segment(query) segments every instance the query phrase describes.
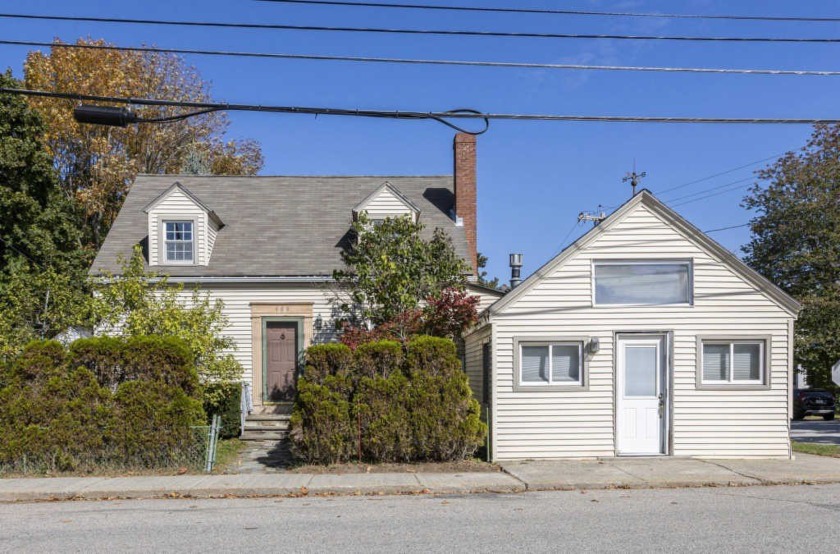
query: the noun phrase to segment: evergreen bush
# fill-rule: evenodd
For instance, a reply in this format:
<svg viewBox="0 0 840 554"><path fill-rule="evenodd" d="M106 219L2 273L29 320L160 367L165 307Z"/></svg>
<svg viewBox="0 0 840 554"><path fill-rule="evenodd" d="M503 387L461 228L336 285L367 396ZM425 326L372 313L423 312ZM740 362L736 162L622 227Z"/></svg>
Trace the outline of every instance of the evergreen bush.
<svg viewBox="0 0 840 554"><path fill-rule="evenodd" d="M315 376L326 375L320 383L306 377L299 380L291 422L292 453L310 463L334 463L358 459L360 442L362 459L371 462L449 461L462 459L472 454L483 441L487 426L480 420L479 404L472 396L466 374L462 371L454 343L450 340L432 337L417 337L404 346L394 341L378 341L360 345L349 363L344 349L309 348L307 358ZM336 352L341 352L341 367L346 369L339 375L331 374Z"/></svg>
<svg viewBox="0 0 840 554"><path fill-rule="evenodd" d="M209 420L215 414L221 415L221 426L220 437L225 439L239 437L241 433L241 403L242 387L240 383L212 383L204 386L204 409Z"/></svg>
<svg viewBox="0 0 840 554"><path fill-rule="evenodd" d="M170 467L196 461L196 449L204 448L202 440L191 427L204 424L205 415L199 400L195 368L190 365L191 355L179 343L157 337L132 341L89 339L71 347L69 353L57 342L44 341L32 343L10 364L0 392L0 471L7 469L26 472L61 471L94 471L101 467L124 468ZM111 389L118 381L122 381L113 394Z"/></svg>
<svg viewBox="0 0 840 554"><path fill-rule="evenodd" d="M322 383L327 376L348 374L354 363L353 353L349 347L343 344L331 343L311 346L306 350L305 365L303 376L311 383Z"/></svg>
<svg viewBox="0 0 840 554"><path fill-rule="evenodd" d="M350 390L349 377L340 375L329 375L323 379L323 384L311 382L305 377L299 379L297 385L297 393L290 421L291 450L294 455L310 463L333 464L349 459L354 451L354 433L351 417L351 404L347 395Z"/></svg>

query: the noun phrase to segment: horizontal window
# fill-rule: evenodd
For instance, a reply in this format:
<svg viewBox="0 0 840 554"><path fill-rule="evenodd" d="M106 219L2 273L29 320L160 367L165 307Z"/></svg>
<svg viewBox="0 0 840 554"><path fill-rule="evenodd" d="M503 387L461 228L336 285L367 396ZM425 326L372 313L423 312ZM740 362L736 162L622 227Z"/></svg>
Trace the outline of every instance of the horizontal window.
<svg viewBox="0 0 840 554"><path fill-rule="evenodd" d="M551 343L520 343L519 362L519 376L518 383L523 386L582 385L583 368L582 357L583 346L581 342L553 342Z"/></svg>
<svg viewBox="0 0 840 554"><path fill-rule="evenodd" d="M763 384L765 379L765 340L735 340L731 341L705 340L702 343L700 368L702 373L700 381L704 384Z"/></svg>
<svg viewBox="0 0 840 554"><path fill-rule="evenodd" d="M691 262L664 262L595 262L594 267L594 304L599 305L649 305L692 304L691 286Z"/></svg>

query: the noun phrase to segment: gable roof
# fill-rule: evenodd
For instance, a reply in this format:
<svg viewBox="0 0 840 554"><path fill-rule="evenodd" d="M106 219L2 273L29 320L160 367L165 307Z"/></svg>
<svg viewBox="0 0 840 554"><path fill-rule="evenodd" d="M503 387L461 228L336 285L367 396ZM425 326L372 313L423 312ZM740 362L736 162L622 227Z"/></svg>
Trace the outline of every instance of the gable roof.
<svg viewBox="0 0 840 554"><path fill-rule="evenodd" d="M158 203L169 196L173 190L178 190L180 191L199 207L207 213L211 220L215 222L220 229L224 224L217 214L207 206L196 196L180 183L177 181L164 191L153 200L147 204L143 211L148 214Z"/></svg>
<svg viewBox="0 0 840 554"><path fill-rule="evenodd" d="M639 205L645 206L698 246L719 259L743 279L750 283L784 309L793 315L798 313L800 306L798 302L767 279L751 268L731 252L689 222L672 209L660 201L648 189L644 189L626 202L598 225L594 227L537 270L514 289L486 310L490 316L501 311L561 266L575 254L584 249L602 234L622 220Z"/></svg>
<svg viewBox="0 0 840 554"><path fill-rule="evenodd" d="M387 190L395 196L412 211L418 215L421 211L419 207L415 205L412 201L396 188L388 181L385 181L382 185L370 194L353 208L353 212L358 214L366 208L369 203L379 196L382 192Z"/></svg>
<svg viewBox="0 0 840 554"><path fill-rule="evenodd" d="M467 260L468 248L463 227L457 227L449 215L454 202L452 176L408 177L352 176L318 177L282 176L278 177L194 176L140 175L134 183L91 269L92 274L120 272L119 257L129 257L135 244L146 247L148 230L146 209L175 186L217 213L226 226L217 234L208 266L154 266L155 271L175 277L191 278L256 277L330 277L333 270L342 266L340 253L350 238L353 208L387 182L424 212L424 238L430 239L437 226L448 233L458 254Z"/></svg>

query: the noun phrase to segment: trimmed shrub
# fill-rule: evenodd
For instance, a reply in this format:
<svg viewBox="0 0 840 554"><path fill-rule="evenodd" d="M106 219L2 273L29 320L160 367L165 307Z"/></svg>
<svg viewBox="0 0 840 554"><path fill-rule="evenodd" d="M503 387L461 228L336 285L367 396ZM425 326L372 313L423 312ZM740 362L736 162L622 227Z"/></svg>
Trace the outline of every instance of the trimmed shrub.
<svg viewBox="0 0 840 554"><path fill-rule="evenodd" d="M351 404L347 397L350 388L348 376L331 375L323 378L323 384L311 382L305 377L298 379L296 400L290 420L290 436L292 454L310 463L333 464L349 459L354 451L354 433L351 417Z"/></svg>
<svg viewBox="0 0 840 554"><path fill-rule="evenodd" d="M326 377L332 375L345 375L349 373L354 363L353 353L349 347L343 344L331 343L311 346L306 351L303 376L311 383L323 383Z"/></svg>
<svg viewBox="0 0 840 554"><path fill-rule="evenodd" d="M183 341L173 337L148 336L130 337L126 340L123 349L123 367L126 381L136 380L159 381L171 386L178 387L188 394L192 394L198 390L199 382L192 352Z"/></svg>
<svg viewBox="0 0 840 554"><path fill-rule="evenodd" d="M486 433L486 425L480 420L480 404L472 397L466 374L456 374L450 376L434 375L420 371L415 371L410 378L409 397L407 405L414 442L414 450L417 459L435 461L445 461L462 459L472 454L481 444Z"/></svg>
<svg viewBox="0 0 840 554"><path fill-rule="evenodd" d="M200 401L187 395L184 390L161 381L131 381L122 383L114 396L114 406L116 418L119 423L114 430L116 449L126 464L148 467L156 467L177 464L188 457L190 449L194 447L194 438L191 426L204 425L206 417Z"/></svg>
<svg viewBox="0 0 840 554"><path fill-rule="evenodd" d="M61 371L66 358L66 352L63 345L56 341L33 341L26 346L20 356L10 364L9 376L10 380L17 378L27 382L43 380L53 376L57 371Z"/></svg>
<svg viewBox="0 0 840 554"><path fill-rule="evenodd" d="M125 380L125 374L122 365L125 352L124 351L125 342L121 339L112 337L91 337L74 341L69 347L68 362L71 367L84 367L91 371L102 386L115 390L118 385Z"/></svg>
<svg viewBox="0 0 840 554"><path fill-rule="evenodd" d="M131 341L87 339L67 352L59 343L46 341L32 343L10 364L0 392L0 470L8 469L25 472L44 471L94 470L99 467L140 468L193 464L203 456L203 440L190 426L203 425L205 417L201 402L196 398L199 392L197 378L190 353L180 342L158 337ZM109 389L122 379L114 395Z"/></svg>
<svg viewBox="0 0 840 554"><path fill-rule="evenodd" d="M444 461L460 460L473 453L483 441L487 426L480 420L480 407L472 394L452 340L419 336L410 342L405 355L401 344L391 341L378 341L357 346L351 366L346 366L345 350L317 347L314 366L324 377L320 384L305 377L299 380L291 424L292 452L309 463L333 463L358 459L360 439L363 459L373 462ZM326 353L342 352L340 375L333 375Z"/></svg>
<svg viewBox="0 0 840 554"><path fill-rule="evenodd" d="M401 372L397 371L388 376L365 377L360 380L355 396L353 405L355 418L361 425L361 439L364 458L369 461L392 462L408 462L414 457L414 442L412 434L412 426L408 415L409 381Z"/></svg>
<svg viewBox="0 0 840 554"><path fill-rule="evenodd" d="M408 374L420 373L447 376L457 373L463 373L461 363L457 353L456 345L452 340L438 337L426 336L420 336L411 340L407 346L406 362L405 367Z"/></svg>
<svg viewBox="0 0 840 554"><path fill-rule="evenodd" d="M232 438L239 437L241 433L241 399L242 387L240 383L210 383L203 388L204 408L209 422L212 415L217 414L221 416L222 428L220 434L221 438Z"/></svg>
<svg viewBox="0 0 840 554"><path fill-rule="evenodd" d="M403 347L398 341L380 340L359 345L355 351L355 367L353 373L355 379L366 377L372 378L378 376L387 377L394 372L400 372L403 359Z"/></svg>

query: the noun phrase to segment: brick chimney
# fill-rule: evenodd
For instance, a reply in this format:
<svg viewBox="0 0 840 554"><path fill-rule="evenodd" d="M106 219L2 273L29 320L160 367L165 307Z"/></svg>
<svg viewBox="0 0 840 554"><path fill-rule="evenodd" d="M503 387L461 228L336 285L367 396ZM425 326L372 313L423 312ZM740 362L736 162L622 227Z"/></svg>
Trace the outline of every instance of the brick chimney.
<svg viewBox="0 0 840 554"><path fill-rule="evenodd" d="M454 189L455 203L454 210L456 221L462 220L468 246L469 256L468 260L472 266L474 273L477 273L477 183L476 160L476 136L465 133L457 133L454 138Z"/></svg>

